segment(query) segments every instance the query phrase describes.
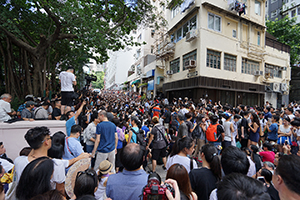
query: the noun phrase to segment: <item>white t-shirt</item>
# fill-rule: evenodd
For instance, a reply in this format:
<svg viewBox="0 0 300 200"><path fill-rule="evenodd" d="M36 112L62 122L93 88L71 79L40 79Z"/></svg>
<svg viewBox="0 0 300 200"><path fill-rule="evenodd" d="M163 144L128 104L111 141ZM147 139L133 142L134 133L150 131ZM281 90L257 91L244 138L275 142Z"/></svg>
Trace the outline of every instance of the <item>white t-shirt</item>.
<svg viewBox="0 0 300 200"><path fill-rule="evenodd" d="M0 162L2 166L5 171L5 173L9 172L14 166L14 165L5 159L0 158Z"/></svg>
<svg viewBox="0 0 300 200"><path fill-rule="evenodd" d="M77 81L75 79L75 75L73 73L64 71L59 74L59 78L61 82L61 91L74 91L73 85L73 81Z"/></svg>
<svg viewBox="0 0 300 200"><path fill-rule="evenodd" d="M178 164L176 163L183 165L186 169L189 174L190 170L190 158L183 156L177 155L173 155L175 156L169 157L168 158L166 165L167 170L174 164ZM197 164L195 160L193 160L193 169L194 169L198 168Z"/></svg>
<svg viewBox="0 0 300 200"><path fill-rule="evenodd" d="M54 168L53 175L51 179L51 186L54 190L56 187L56 183L60 184L65 182L65 178L66 178L65 174L65 170L68 166L69 165L69 161L68 160L52 159L54 163ZM27 156L20 156L16 158L14 162L15 164L16 181L17 183L20 179L22 173L25 168L29 163L28 158Z"/></svg>
<svg viewBox="0 0 300 200"><path fill-rule="evenodd" d="M294 119L295 116L292 114L291 114L287 116L291 119L290 120Z"/></svg>
<svg viewBox="0 0 300 200"><path fill-rule="evenodd" d="M11 117L6 113L10 113L11 111L11 107L10 103L7 102L3 100L0 100L0 121L7 121L11 119Z"/></svg>
<svg viewBox="0 0 300 200"><path fill-rule="evenodd" d="M100 182L99 182L97 190L94 194L96 199L99 200L107 199L106 198L106 186L104 186L104 184L108 178L109 177L103 177L105 178L101 178Z"/></svg>

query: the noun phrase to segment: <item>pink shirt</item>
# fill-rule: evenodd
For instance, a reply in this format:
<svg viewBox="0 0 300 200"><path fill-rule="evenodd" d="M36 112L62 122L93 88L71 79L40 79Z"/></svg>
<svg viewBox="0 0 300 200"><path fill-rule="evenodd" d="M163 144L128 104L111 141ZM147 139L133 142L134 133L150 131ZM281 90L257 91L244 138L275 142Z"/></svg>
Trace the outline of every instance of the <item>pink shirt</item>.
<svg viewBox="0 0 300 200"><path fill-rule="evenodd" d="M272 151L262 151L264 152L259 152L260 156L262 156L262 160L263 162L268 161L272 163L274 163L275 153Z"/></svg>

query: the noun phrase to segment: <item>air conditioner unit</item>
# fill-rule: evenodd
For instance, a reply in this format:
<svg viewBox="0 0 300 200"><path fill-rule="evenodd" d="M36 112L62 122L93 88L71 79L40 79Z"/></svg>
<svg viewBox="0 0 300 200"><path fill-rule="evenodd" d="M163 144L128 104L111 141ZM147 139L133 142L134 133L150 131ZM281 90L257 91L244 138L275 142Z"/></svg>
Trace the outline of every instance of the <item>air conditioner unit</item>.
<svg viewBox="0 0 300 200"><path fill-rule="evenodd" d="M288 87L286 83L281 83L280 86L280 88L282 92L286 92L288 89Z"/></svg>
<svg viewBox="0 0 300 200"><path fill-rule="evenodd" d="M263 75L263 71L255 71L254 74L256 76L262 76Z"/></svg>
<svg viewBox="0 0 300 200"><path fill-rule="evenodd" d="M194 29L190 30L190 31L186 33L186 42L190 42L191 41L197 37L196 29Z"/></svg>
<svg viewBox="0 0 300 200"><path fill-rule="evenodd" d="M275 92L279 92L280 90L280 83L271 83L270 86L274 93Z"/></svg>
<svg viewBox="0 0 300 200"><path fill-rule="evenodd" d="M190 69L197 67L196 66L196 60L187 60L186 62L185 60L184 66L185 68Z"/></svg>
<svg viewBox="0 0 300 200"><path fill-rule="evenodd" d="M169 70L167 71L166 72L167 75L172 75L173 73L173 71L171 70Z"/></svg>

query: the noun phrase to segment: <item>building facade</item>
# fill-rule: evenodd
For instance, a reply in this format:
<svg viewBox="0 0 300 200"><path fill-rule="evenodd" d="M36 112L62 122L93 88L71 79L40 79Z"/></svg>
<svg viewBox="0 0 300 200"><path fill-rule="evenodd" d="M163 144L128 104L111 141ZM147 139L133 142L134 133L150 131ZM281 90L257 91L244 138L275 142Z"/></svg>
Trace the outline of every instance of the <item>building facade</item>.
<svg viewBox="0 0 300 200"><path fill-rule="evenodd" d="M284 0L267 0L265 1L266 9L266 13L265 15L267 20L275 21L277 19L279 20L283 18L282 9L282 7L285 2Z"/></svg>
<svg viewBox="0 0 300 200"><path fill-rule="evenodd" d="M300 17L299 19L300 13L300 0L284 0L282 6L282 15L283 17L287 16L291 18L297 17L295 18L297 18L296 23L300 23Z"/></svg>
<svg viewBox="0 0 300 200"><path fill-rule="evenodd" d="M176 7L172 7L167 11L166 15L169 25L167 33L165 37L156 47L157 59L164 64L164 76L163 91L168 98L179 97L187 97L192 98L196 101L201 98L211 99L212 101L216 101L220 100L223 104L227 103L231 105L243 104L246 105L263 105L265 101L269 101L276 107L283 103L288 103L288 90L290 78L289 47L276 41L272 36L266 35L265 18L266 7L264 0L246 0L238 2L237 1L215 0L187 0L181 5Z"/></svg>

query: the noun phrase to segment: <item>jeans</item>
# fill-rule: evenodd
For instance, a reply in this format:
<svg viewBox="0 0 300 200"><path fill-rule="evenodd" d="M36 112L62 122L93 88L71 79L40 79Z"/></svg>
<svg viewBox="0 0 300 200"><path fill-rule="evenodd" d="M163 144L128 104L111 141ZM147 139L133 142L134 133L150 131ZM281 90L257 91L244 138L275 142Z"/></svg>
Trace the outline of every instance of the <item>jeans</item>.
<svg viewBox="0 0 300 200"><path fill-rule="evenodd" d="M86 145L86 152L88 153L92 153L94 146L95 145ZM95 154L95 157L91 159L91 167L93 168L95 166L95 162L97 154L96 156Z"/></svg>
<svg viewBox="0 0 300 200"><path fill-rule="evenodd" d="M209 140L209 144L213 144L217 149L218 150L218 154L220 154L222 148L221 143L222 142L210 142Z"/></svg>

